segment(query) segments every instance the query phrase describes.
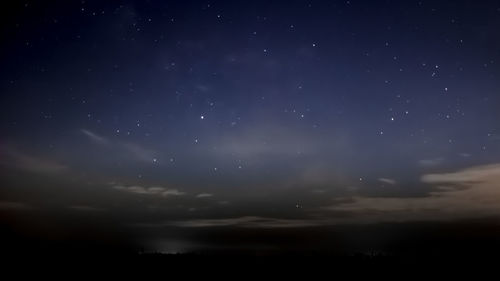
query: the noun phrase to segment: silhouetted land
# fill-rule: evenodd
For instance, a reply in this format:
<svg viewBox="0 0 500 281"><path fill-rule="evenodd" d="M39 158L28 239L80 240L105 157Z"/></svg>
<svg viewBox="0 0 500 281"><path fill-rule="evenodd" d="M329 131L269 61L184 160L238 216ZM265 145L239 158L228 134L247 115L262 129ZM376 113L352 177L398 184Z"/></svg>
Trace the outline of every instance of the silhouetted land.
<svg viewBox="0 0 500 281"><path fill-rule="evenodd" d="M186 232L185 237L205 241L209 247L183 253L163 253L143 249L139 239L135 240L126 235L114 232L98 231L88 227L86 232L79 228L69 231L66 227L64 235L42 235L38 232L21 232L6 228L2 228L2 258L7 269L10 265L59 271L59 270L80 271L74 268L102 269L116 271L140 270L194 274L216 273L236 271L245 276L249 272L271 271L289 275L296 271L305 272L326 272L331 273L341 271L361 273L402 270L412 274L433 270L455 273L459 270L477 268L484 270L494 270L500 260L500 225L493 220L481 220L447 223L418 223L384 224L357 226L338 226L334 228L268 230L264 231L221 228L202 233L198 229L195 237ZM267 247L259 247L257 241Z"/></svg>

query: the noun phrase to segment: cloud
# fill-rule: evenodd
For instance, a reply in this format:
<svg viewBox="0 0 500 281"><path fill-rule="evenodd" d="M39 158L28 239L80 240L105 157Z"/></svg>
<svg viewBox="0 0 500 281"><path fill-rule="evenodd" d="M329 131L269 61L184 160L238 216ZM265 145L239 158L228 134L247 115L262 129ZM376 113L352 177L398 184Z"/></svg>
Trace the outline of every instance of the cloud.
<svg viewBox="0 0 500 281"><path fill-rule="evenodd" d="M213 195L214 194L206 193L201 193L196 196L198 198L203 198L212 197Z"/></svg>
<svg viewBox="0 0 500 281"><path fill-rule="evenodd" d="M166 197L171 196L179 196L187 194L176 189L170 189L163 187L155 186L147 188L148 187L138 186L132 186L114 185L113 188L117 190L138 194L155 195Z"/></svg>
<svg viewBox="0 0 500 281"><path fill-rule="evenodd" d="M363 197L354 197L349 200L336 205L325 207L325 210L351 212L355 220L361 221L426 220L440 220L494 216L500 215L500 163L491 165L477 166L455 172L445 173L426 174L421 177L422 183L433 185L436 189L426 197L411 198Z"/></svg>
<svg viewBox="0 0 500 281"><path fill-rule="evenodd" d="M28 155L13 148L8 146L2 146L0 149L0 165L11 167L37 173L49 174L58 173L68 170L68 167L51 160L34 156Z"/></svg>
<svg viewBox="0 0 500 281"><path fill-rule="evenodd" d="M99 144L108 144L109 142L109 140L108 139L90 131L85 129L81 129L81 132L85 135L91 140Z"/></svg>
<svg viewBox="0 0 500 281"><path fill-rule="evenodd" d="M171 190L167 190L162 193L163 196L172 196L170 195L176 196L180 196L186 194L185 192L182 192L176 189L169 189Z"/></svg>
<svg viewBox="0 0 500 281"><path fill-rule="evenodd" d="M336 204L320 208L320 215L304 219L288 219L252 216L245 216L233 218L205 219L196 219L145 224L139 226L154 227L171 226L191 228L218 227L265 228L293 228L323 226L350 223L403 222L414 221L439 221L487 217L500 215L500 164L476 166L454 172L426 174L421 176L421 183L434 186L434 190L425 197L398 198L392 197L365 197L361 196L337 198Z"/></svg>
<svg viewBox="0 0 500 281"><path fill-rule="evenodd" d="M132 156L136 160L143 162L152 162L155 158L156 152L145 148L139 145L133 143L125 142L114 142L107 138L91 131L86 129L81 129L80 131L93 142L99 145L105 146L113 149L117 149L120 153L124 152Z"/></svg>
<svg viewBox="0 0 500 281"><path fill-rule="evenodd" d="M289 228L308 227L321 225L321 221L315 220L289 219L284 219L250 216L246 216L242 217L217 219L197 219L181 221L168 222L156 224L140 224L136 226L149 227L153 227L172 226L192 228L213 227L220 227L229 226L247 228Z"/></svg>
<svg viewBox="0 0 500 281"><path fill-rule="evenodd" d="M421 180L426 183L435 184L446 184L452 183L469 185L472 183L487 183L500 176L500 163L495 165L490 165L474 167L462 170L462 171L451 173L429 174L422 176ZM492 182L491 183L499 184L500 181ZM500 195L500 188L499 193Z"/></svg>
<svg viewBox="0 0 500 281"><path fill-rule="evenodd" d="M379 178L378 181L380 181L380 182L392 185L395 185L397 183L396 180L387 178Z"/></svg>
<svg viewBox="0 0 500 281"><path fill-rule="evenodd" d="M437 157L439 158L427 159L419 160L418 163L420 166L427 167L431 167L439 165L444 162L445 159L441 157Z"/></svg>

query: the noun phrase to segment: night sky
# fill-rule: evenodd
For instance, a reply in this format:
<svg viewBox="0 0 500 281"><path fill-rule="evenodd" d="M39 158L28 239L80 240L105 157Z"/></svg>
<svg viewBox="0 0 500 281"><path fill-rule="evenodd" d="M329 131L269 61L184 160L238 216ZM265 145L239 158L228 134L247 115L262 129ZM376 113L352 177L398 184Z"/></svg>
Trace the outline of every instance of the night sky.
<svg viewBox="0 0 500 281"><path fill-rule="evenodd" d="M332 249L361 250L367 242L373 248L391 242L391 232L379 231L376 225L450 224L449 230L465 220L494 220L500 216L500 2L496 1L162 1L4 1L1 6L0 83L0 229L11 236L54 241L87 239L104 245L117 244L166 253L205 250L273 250ZM361 232L376 239L366 242Z"/></svg>

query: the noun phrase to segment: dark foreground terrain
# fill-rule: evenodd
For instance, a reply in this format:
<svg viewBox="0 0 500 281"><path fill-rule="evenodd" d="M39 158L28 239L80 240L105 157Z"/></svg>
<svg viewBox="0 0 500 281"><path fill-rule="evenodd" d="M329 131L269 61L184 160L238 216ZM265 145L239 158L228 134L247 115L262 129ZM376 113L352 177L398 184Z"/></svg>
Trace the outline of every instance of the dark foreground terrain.
<svg viewBox="0 0 500 281"><path fill-rule="evenodd" d="M104 270L113 274L126 274L130 272L165 276L184 275L220 276L224 275L245 277L271 273L283 277L300 275L306 278L314 276L339 276L343 275L402 274L407 277L418 276L437 271L447 275L455 275L465 271L481 274L495 270L500 260L500 227L493 220L446 223L385 224L365 226L339 226L334 229L280 230L239 230L222 228L212 232L203 234L207 246L185 253L169 253L145 249L137 242L133 243L125 236L114 233L86 232L80 229L64 232L64 236L53 238L3 230L2 259L5 268L15 270L19 274L31 274L41 272L62 274L66 277ZM186 239L193 236L186 234Z"/></svg>
<svg viewBox="0 0 500 281"><path fill-rule="evenodd" d="M154 232L138 231L112 221L95 218L70 217L57 219L53 216L41 216L36 219L19 216L10 216L0 221L0 242L2 269L12 270L17 274L60 273L67 278L91 272L95 269L108 271L112 274L134 272L159 274L163 276L184 275L199 275L206 276L236 274L231 276L252 276L271 271L280 276L302 274L308 276L323 273L333 276L343 273L354 274L366 274L403 272L406 277L431 271L438 271L448 274L456 274L464 270L471 271L477 274L495 270L500 262L500 221L496 218L447 222L417 222L327 226L321 227L260 229L235 227L189 228L160 228Z"/></svg>

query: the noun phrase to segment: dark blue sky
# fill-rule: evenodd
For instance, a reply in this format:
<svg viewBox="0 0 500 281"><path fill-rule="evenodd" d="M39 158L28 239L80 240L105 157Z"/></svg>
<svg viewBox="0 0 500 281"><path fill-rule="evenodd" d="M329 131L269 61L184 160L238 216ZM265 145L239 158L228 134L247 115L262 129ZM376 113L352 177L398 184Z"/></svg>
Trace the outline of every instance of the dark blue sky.
<svg viewBox="0 0 500 281"><path fill-rule="evenodd" d="M496 1L350 1L14 1L3 8L0 81L0 142L1 208L9 211L58 210L63 213L88 212L112 219L141 233L154 233L150 227L194 228L228 226L249 228L304 227L371 222L458 219L498 215L500 172L500 78L500 4Z"/></svg>

